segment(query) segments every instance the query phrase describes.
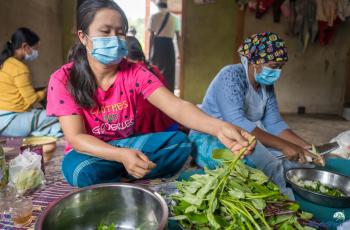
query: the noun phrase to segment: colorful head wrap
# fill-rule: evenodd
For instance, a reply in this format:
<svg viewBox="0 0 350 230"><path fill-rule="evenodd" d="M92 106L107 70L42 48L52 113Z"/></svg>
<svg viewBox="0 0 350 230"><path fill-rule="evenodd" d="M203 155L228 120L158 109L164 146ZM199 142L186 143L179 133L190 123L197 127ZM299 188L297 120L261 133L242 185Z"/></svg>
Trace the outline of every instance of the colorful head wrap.
<svg viewBox="0 0 350 230"><path fill-rule="evenodd" d="M242 56L246 57L250 63L257 64L261 64L266 63L271 61L278 62L284 62L288 61L287 48L284 41L276 34L271 32L262 32L264 33L255 34L246 39L241 45L238 50L238 53Z"/></svg>

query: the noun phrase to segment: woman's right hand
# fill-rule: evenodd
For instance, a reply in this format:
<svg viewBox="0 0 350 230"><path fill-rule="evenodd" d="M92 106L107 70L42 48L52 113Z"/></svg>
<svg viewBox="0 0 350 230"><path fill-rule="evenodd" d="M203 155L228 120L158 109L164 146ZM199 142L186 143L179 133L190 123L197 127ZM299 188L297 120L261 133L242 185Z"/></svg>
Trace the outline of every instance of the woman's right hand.
<svg viewBox="0 0 350 230"><path fill-rule="evenodd" d="M121 161L128 173L130 175L138 179L142 178L149 173L152 169L156 167L156 164L149 160L146 155L141 152L137 150L131 149L125 149L127 148L123 149L123 153Z"/></svg>
<svg viewBox="0 0 350 230"><path fill-rule="evenodd" d="M246 148L246 150L243 155L245 156L251 153L254 149L256 145L255 137L250 134L244 130L240 128L229 123L225 123L219 130L217 134L217 137L223 145L227 148L232 152L235 153L239 152L242 148ZM253 140L252 143L249 143L249 140Z"/></svg>
<svg viewBox="0 0 350 230"><path fill-rule="evenodd" d="M291 143L287 143L282 150L283 154L290 160L293 161L297 161L302 164L306 163L306 159L305 157L307 150L306 150L299 146Z"/></svg>

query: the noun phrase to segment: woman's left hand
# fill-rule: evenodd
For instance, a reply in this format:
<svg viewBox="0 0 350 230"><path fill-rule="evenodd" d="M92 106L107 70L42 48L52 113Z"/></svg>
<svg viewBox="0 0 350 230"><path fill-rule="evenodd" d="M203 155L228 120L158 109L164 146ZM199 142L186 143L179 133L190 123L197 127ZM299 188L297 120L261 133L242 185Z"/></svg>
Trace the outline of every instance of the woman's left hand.
<svg viewBox="0 0 350 230"><path fill-rule="evenodd" d="M246 148L248 149L244 152L244 156L250 154L254 149L256 145L256 141L255 140L251 143L249 145L249 140L253 139L254 137L250 134L244 130L238 127L228 123L225 123L219 130L217 134L217 137L223 145L224 144L231 152L235 153L239 152L242 148Z"/></svg>

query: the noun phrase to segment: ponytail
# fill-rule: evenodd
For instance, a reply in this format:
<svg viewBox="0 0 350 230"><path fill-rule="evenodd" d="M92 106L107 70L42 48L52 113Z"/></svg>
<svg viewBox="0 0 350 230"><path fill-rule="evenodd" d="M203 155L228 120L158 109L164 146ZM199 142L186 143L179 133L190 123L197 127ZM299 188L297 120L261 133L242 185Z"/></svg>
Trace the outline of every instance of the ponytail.
<svg viewBox="0 0 350 230"><path fill-rule="evenodd" d="M73 61L74 63L71 70L70 75L68 82L68 89L72 95L75 100L77 104L84 108L92 108L96 106L96 101L94 97L97 87L97 83L94 75L91 69L87 59L87 55L85 46L79 43L71 48L68 60Z"/></svg>
<svg viewBox="0 0 350 230"><path fill-rule="evenodd" d="M3 50L2 51L0 55L0 67L2 67L3 63L10 57L14 55L14 50L12 44L12 42L11 41L7 41L5 45Z"/></svg>

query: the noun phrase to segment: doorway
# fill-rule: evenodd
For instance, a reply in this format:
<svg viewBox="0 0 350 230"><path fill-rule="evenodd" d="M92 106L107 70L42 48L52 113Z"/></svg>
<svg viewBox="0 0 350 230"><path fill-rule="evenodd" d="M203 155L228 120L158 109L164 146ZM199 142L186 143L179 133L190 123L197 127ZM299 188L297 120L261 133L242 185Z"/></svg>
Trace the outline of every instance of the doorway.
<svg viewBox="0 0 350 230"><path fill-rule="evenodd" d="M129 34L135 36L140 42L145 54L146 58L148 58L150 53L149 46L149 41L150 33L148 32L148 28L150 17L159 11L156 5L156 0L132 0L134 1L126 0L114 0L124 11L128 19L129 25ZM179 53L179 47L177 47L177 43L174 37L174 43L176 55L175 80L175 89L174 93L178 96L180 95L180 69L181 69ZM182 12L182 0L168 0L168 9L173 15L177 17L181 24Z"/></svg>

